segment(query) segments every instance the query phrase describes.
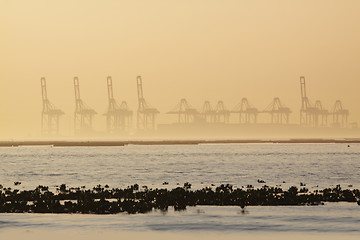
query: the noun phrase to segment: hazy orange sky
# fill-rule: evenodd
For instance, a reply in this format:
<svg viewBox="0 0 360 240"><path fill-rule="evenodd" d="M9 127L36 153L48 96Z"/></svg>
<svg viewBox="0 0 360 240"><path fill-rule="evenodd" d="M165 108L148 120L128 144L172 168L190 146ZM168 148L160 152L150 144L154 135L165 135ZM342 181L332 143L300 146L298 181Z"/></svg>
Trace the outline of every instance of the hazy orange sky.
<svg viewBox="0 0 360 240"><path fill-rule="evenodd" d="M79 76L82 99L99 113L95 118L95 128L100 131L105 130L105 113L107 106L106 76L112 75L115 96L119 101L126 100L133 111L137 109L136 86L136 75L142 75L146 100L160 110L159 122L176 121L176 117L164 115L182 98L186 98L195 107L200 108L205 100L210 100L214 106L217 100L223 100L228 108L232 109L243 97L247 97L254 106L262 111L276 95L294 112L291 116L291 123L298 123L300 104L299 76L306 76L308 96L313 102L319 98L327 109L331 109L337 99L341 99L350 112L350 122L360 122L360 94L360 1L306 0L297 1L281 0L266 1L216 0L128 0L71 0L54 1L42 0L0 0L0 126L1 138L28 136L38 136L40 132L41 97L40 78L46 76L49 99L66 113L61 119L61 133L71 135L74 107L73 76Z"/></svg>

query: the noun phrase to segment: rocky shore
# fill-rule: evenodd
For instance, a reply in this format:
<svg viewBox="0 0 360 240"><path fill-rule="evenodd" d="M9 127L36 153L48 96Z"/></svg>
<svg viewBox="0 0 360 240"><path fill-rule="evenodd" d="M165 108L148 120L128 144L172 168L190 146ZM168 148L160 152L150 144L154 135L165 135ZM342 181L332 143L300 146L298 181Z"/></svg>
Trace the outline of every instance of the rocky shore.
<svg viewBox="0 0 360 240"><path fill-rule="evenodd" d="M274 187L264 186L256 189L250 186L245 189L235 187L231 185L221 185L217 187L206 187L201 189L191 190L191 183L185 183L182 187L178 187L170 190L164 189L150 189L146 186L140 186L136 184L123 189L99 185L91 189L87 189L83 187L68 188L65 184L60 185L54 192L50 191L48 186L39 186L32 190L21 190L1 187L0 192L0 213L71 213L94 214L114 214L123 212L131 214L142 213L146 213L155 210L167 211L169 207L173 207L175 211L185 210L187 206L207 205L220 206L238 206L242 208L249 206L320 205L326 202L353 202L360 205L360 191L357 189L342 189L340 184L333 188L327 188L320 190L310 191L304 187L299 189L294 186L286 190L278 187Z"/></svg>

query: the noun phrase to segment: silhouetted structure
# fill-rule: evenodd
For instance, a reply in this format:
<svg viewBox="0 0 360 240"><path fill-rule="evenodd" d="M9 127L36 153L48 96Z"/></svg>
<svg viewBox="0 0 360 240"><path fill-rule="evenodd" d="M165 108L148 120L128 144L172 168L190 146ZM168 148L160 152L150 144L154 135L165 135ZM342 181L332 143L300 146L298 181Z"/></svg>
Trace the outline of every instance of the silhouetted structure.
<svg viewBox="0 0 360 240"><path fill-rule="evenodd" d="M224 105L223 101L219 100L216 106L215 113L215 122L218 123L229 123L230 111L226 109L225 105Z"/></svg>
<svg viewBox="0 0 360 240"><path fill-rule="evenodd" d="M333 126L336 127L347 127L348 125L348 120L349 110L345 109L343 106L342 102L339 100L337 100L334 105L332 113L333 115Z"/></svg>
<svg viewBox="0 0 360 240"><path fill-rule="evenodd" d="M131 125L133 112L129 109L126 101L121 101L123 102L119 105L115 99L113 95L113 89L112 80L111 76L108 76L107 79L108 101L108 107L107 111L104 115L106 116L107 126L107 131L110 133L128 132L130 128Z"/></svg>
<svg viewBox="0 0 360 240"><path fill-rule="evenodd" d="M269 113L271 117L271 123L274 124L289 124L289 116L292 111L287 107L283 105L278 97L275 97L271 103L267 106L263 112L265 113Z"/></svg>
<svg viewBox="0 0 360 240"><path fill-rule="evenodd" d="M79 83L78 77L74 77L75 102L75 106L76 106L74 114L74 124L75 134L79 134L88 133L92 131L92 119L95 114L97 114L96 111L91 108L83 102L80 96L80 92Z"/></svg>
<svg viewBox="0 0 360 240"><path fill-rule="evenodd" d="M216 111L212 108L210 103L209 101L205 101L202 108L201 113L200 113L205 122L210 123L214 123L216 118Z"/></svg>
<svg viewBox="0 0 360 240"><path fill-rule="evenodd" d="M247 123L245 124L252 123L257 123L257 116L259 112L257 108L253 107L249 102L247 98L242 98L241 102L234 107L233 111L230 112L234 113L238 113L239 115L239 123Z"/></svg>
<svg viewBox="0 0 360 240"><path fill-rule="evenodd" d="M327 126L327 117L329 114L328 110L324 109L320 100L316 101L315 105L312 104L308 98L306 94L306 90L305 77L301 76L300 79L301 93L302 103L300 113L300 125L307 126L315 127L322 126ZM319 118L321 118L321 122L319 122Z"/></svg>
<svg viewBox="0 0 360 240"><path fill-rule="evenodd" d="M301 76L300 79L301 93L302 103L300 113L300 125L307 126L311 126L316 127L317 125L316 120L317 110L310 101L307 96L306 91L306 86L305 77Z"/></svg>
<svg viewBox="0 0 360 240"><path fill-rule="evenodd" d="M178 116L178 122L181 123L190 123L195 121L196 117L199 113L196 109L189 104L186 99L182 98L180 101L171 111L167 112L167 114L177 114Z"/></svg>
<svg viewBox="0 0 360 240"><path fill-rule="evenodd" d="M324 127L327 126L327 119L329 114L328 110L324 109L320 100L317 100L315 103L316 112L315 113L315 126L320 126ZM321 121L319 121L319 118L321 118Z"/></svg>
<svg viewBox="0 0 360 240"><path fill-rule="evenodd" d="M59 117L65 113L61 110L56 108L48 99L47 94L46 80L43 76L41 79L42 99L42 103L41 126L41 131L42 135L58 135L59 133Z"/></svg>
<svg viewBox="0 0 360 240"><path fill-rule="evenodd" d="M251 105L247 98L242 98L240 102L230 112L224 105L223 101L218 101L216 106L212 107L209 101L205 101L200 112L189 104L186 99L182 99L168 114L177 114L178 118L178 123L208 123L229 123L231 113L238 114L238 123L243 124L257 124L259 113L265 113L271 116L271 124L289 124L289 118L292 111L282 103L278 97L275 97L271 103L262 111ZM325 109L321 101L317 100L315 104L308 98L306 86L305 77L301 75L300 80L301 96L300 125L310 127L328 127L328 116L332 114L332 127L347 128L347 127L358 128L356 123L348 123L349 110L344 108L341 101L337 100L331 111ZM129 108L126 101L122 101L119 105L113 95L112 77L107 76L108 104L107 112L103 114L106 118L107 130L108 133L122 133L129 132L132 125L132 112ZM51 104L47 97L46 80L42 76L41 81L43 106L41 116L41 131L42 135L55 135L59 134L59 117L65 113ZM92 122L95 111L84 103L80 97L79 81L77 77L74 77L75 100L74 127L76 134L92 132ZM137 121L137 128L139 132L143 130L156 130L155 118L159 111L146 102L143 95L142 80L141 76L137 76L137 93L138 98ZM222 126L222 124L217 124L217 129L231 129L231 126ZM191 130L197 128L186 128Z"/></svg>
<svg viewBox="0 0 360 240"><path fill-rule="evenodd" d="M141 76L137 76L137 83L138 101L137 122L137 129L140 130L144 130L155 129L155 116L160 112L155 108L151 107L145 100L143 96L142 81L142 80Z"/></svg>

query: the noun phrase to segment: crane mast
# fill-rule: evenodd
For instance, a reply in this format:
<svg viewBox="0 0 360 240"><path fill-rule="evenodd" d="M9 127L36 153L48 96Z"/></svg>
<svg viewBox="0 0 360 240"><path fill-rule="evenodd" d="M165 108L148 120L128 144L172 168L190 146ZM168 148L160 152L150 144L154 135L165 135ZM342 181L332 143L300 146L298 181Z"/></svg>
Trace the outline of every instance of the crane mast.
<svg viewBox="0 0 360 240"><path fill-rule="evenodd" d="M82 134L91 133L93 130L92 126L93 120L93 116L98 113L95 113L97 112L85 104L82 100L80 96L80 88L79 81L78 77L74 77L74 83L75 103L74 122L74 126L75 134Z"/></svg>
<svg viewBox="0 0 360 240"><path fill-rule="evenodd" d="M155 130L156 126L155 125L155 116L160 112L155 108L151 107L145 100L143 96L142 80L141 76L137 76L137 84L138 100L137 121L137 129L141 131L142 130Z"/></svg>
<svg viewBox="0 0 360 240"><path fill-rule="evenodd" d="M219 100L216 106L215 113L215 122L218 123L229 123L230 111L226 109L225 105L224 105L223 101Z"/></svg>
<svg viewBox="0 0 360 240"><path fill-rule="evenodd" d="M198 116L198 111L189 104L185 98L184 98L180 100L180 102L170 111L166 113L169 114L174 114L178 115L178 123L193 123L196 119L197 114Z"/></svg>
<svg viewBox="0 0 360 240"><path fill-rule="evenodd" d="M342 127L344 128L348 127L348 122L349 110L344 107L341 101L342 100L336 100L335 104L334 105L332 113L333 117L333 126L336 127Z"/></svg>
<svg viewBox="0 0 360 240"><path fill-rule="evenodd" d="M270 114L271 118L271 123L274 124L289 124L289 115L291 114L291 110L288 107L284 106L278 97L275 97L271 103L267 106L263 112L263 113L267 113Z"/></svg>
<svg viewBox="0 0 360 240"><path fill-rule="evenodd" d="M211 106L210 102L207 100L206 100L203 105L201 112L201 115L205 122L210 123L214 123L216 120L216 112Z"/></svg>
<svg viewBox="0 0 360 240"><path fill-rule="evenodd" d="M257 122L257 116L259 112L257 108L253 107L249 102L247 98L242 98L241 102L235 106L235 108L230 112L234 113L238 113L239 115L239 123L252 124L256 124Z"/></svg>
<svg viewBox="0 0 360 240"><path fill-rule="evenodd" d="M130 129L132 119L132 115L133 113L128 107L127 103L124 100L119 106L118 104L114 97L113 92L113 88L112 77L108 75L107 79L108 101L108 109L106 113L104 115L106 116L107 128L108 133L128 133Z"/></svg>
<svg viewBox="0 0 360 240"><path fill-rule="evenodd" d="M47 94L47 90L46 81L45 77L42 77L41 80L42 102L41 124L41 131L42 135L46 135L48 136L55 135L59 135L59 124L60 116L64 114L65 113L61 110L56 108L48 99Z"/></svg>
<svg viewBox="0 0 360 240"><path fill-rule="evenodd" d="M311 103L309 99L306 94L306 88L305 77L301 75L300 80L301 94L301 98L302 102L300 112L300 125L304 126L315 127L324 126L324 128L327 124L327 115L329 114L327 110L323 108L320 100L315 101L315 105ZM321 122L319 124L319 118L321 118Z"/></svg>

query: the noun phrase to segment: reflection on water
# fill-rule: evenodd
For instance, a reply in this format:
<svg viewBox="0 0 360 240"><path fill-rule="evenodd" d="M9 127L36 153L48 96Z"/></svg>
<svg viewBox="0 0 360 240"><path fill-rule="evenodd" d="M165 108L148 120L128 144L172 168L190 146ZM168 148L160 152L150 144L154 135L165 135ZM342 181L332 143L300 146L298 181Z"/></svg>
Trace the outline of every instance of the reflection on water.
<svg viewBox="0 0 360 240"><path fill-rule="evenodd" d="M309 232L332 233L360 233L359 222L360 224L360 215L359 206L355 203L327 203L322 206L277 206L273 207L267 206L246 207L245 213L238 207L226 207L205 206L189 207L186 211L176 212L171 209L167 212L155 211L145 214L130 215L126 214L104 215L57 214L0 214L0 229L32 229L45 230L49 229L58 230L75 230L92 231L96 230L109 231L158 231L162 232L185 231L200 232L204 231L209 232L220 232L225 231L231 233L259 231L268 232Z"/></svg>

